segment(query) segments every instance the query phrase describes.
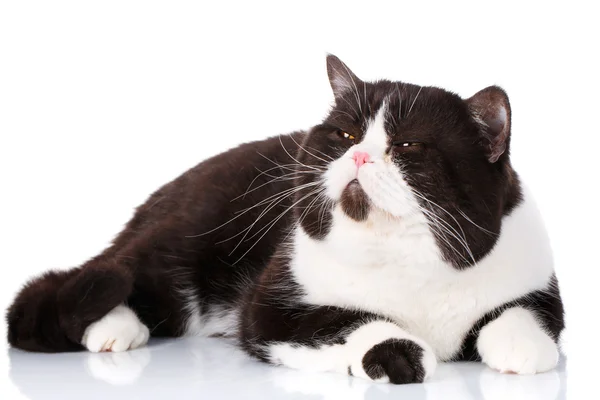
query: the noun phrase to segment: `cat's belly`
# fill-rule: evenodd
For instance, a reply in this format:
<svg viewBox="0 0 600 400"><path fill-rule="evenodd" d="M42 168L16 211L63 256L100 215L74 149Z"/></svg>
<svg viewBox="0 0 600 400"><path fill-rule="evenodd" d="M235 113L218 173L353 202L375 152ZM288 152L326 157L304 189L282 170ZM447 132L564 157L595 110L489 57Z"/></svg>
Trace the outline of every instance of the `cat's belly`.
<svg viewBox="0 0 600 400"><path fill-rule="evenodd" d="M313 240L298 228L295 235L295 248L290 267L295 280L301 285L304 293L302 300L310 304L335 306L370 311L393 319L411 333L428 341L439 360L447 360L458 352L467 333L482 316L500 306L534 291L546 288L553 273L552 257L545 231L536 214L537 210L526 201L504 219L502 232L491 252L475 265L463 270L457 270L441 258L434 239L425 227L420 227L418 221L408 228L399 226L390 233L371 232L364 224L356 224L342 219L334 223L333 229L325 240Z"/></svg>

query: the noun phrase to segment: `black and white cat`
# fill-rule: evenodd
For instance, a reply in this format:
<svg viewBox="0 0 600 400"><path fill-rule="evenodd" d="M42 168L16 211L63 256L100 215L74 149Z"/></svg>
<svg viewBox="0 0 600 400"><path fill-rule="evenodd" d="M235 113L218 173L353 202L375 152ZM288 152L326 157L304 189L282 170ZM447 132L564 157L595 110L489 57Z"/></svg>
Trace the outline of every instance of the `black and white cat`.
<svg viewBox="0 0 600 400"><path fill-rule="evenodd" d="M377 381L397 383L421 382L433 374L437 361L480 360L498 371L531 374L554 369L558 360L557 340L565 323L547 234L531 194L520 181L509 160L511 110L504 90L491 86L465 100L445 90L390 81L364 82L336 57L327 56L327 70L336 101L325 121L310 130L245 144L199 164L152 195L108 249L80 267L65 271L51 271L25 285L8 311L8 340L13 346L32 351L123 351L144 345L151 336L212 335L234 336L248 353L264 361L299 369L338 372Z"/></svg>

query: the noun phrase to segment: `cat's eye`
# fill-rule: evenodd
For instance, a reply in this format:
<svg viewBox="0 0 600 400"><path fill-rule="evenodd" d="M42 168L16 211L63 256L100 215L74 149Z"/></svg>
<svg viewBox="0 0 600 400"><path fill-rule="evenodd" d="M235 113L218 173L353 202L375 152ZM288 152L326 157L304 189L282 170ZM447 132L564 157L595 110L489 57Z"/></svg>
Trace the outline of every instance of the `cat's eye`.
<svg viewBox="0 0 600 400"><path fill-rule="evenodd" d="M392 148L393 152L398 154L407 153L415 153L419 152L424 148L424 144L420 142L406 141L397 141L392 143Z"/></svg>
<svg viewBox="0 0 600 400"><path fill-rule="evenodd" d="M353 140L351 141L355 140L355 136L351 135L346 132L342 131L338 131L338 134L339 136L345 138L343 139Z"/></svg>

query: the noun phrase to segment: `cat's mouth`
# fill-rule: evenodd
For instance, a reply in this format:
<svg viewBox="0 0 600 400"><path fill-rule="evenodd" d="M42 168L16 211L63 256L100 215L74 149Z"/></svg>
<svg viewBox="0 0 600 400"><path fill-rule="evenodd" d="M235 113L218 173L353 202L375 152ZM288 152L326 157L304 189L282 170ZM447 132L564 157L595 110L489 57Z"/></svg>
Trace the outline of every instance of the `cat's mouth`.
<svg viewBox="0 0 600 400"><path fill-rule="evenodd" d="M346 215L357 221L363 221L367 219L370 208L370 200L357 179L352 179L348 184L341 194L340 204L342 209Z"/></svg>

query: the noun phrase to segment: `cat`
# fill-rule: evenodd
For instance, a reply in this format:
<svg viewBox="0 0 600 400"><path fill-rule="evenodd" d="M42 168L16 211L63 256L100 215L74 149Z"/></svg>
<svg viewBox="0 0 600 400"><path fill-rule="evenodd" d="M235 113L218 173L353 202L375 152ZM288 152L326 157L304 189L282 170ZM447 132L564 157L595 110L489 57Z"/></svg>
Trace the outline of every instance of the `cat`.
<svg viewBox="0 0 600 400"><path fill-rule="evenodd" d="M327 118L311 129L244 144L200 163L150 196L107 249L78 268L47 272L24 285L7 312L8 342L16 348L37 352L90 351L123 351L145 345L149 336L168 337L195 335L235 337L246 352L264 362L305 370L338 372L374 381L398 384L422 382L432 375L439 361L478 360L501 372L532 374L554 369L559 358L558 339L564 325L564 314L547 234L531 194L510 163L511 108L506 93L497 86L487 87L466 100L444 89L383 80L368 83L358 78L339 58L328 54L326 67L335 100Z"/></svg>

